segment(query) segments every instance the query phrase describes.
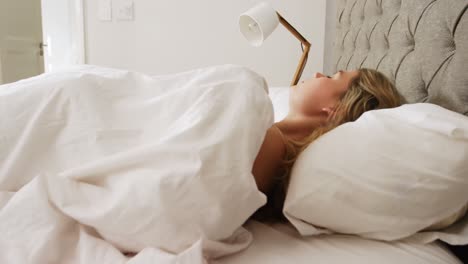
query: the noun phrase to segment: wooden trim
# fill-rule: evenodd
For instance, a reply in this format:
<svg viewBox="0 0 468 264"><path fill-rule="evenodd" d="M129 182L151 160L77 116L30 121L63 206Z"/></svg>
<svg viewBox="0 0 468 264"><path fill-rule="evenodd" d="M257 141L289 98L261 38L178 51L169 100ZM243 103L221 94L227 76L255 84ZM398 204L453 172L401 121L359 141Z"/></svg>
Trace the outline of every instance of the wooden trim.
<svg viewBox="0 0 468 264"><path fill-rule="evenodd" d="M290 32L300 41L303 48L303 53L300 59L291 83L291 87L297 84L301 76L306 64L311 45L309 41L304 37L288 22L277 12L278 17L281 24Z"/></svg>

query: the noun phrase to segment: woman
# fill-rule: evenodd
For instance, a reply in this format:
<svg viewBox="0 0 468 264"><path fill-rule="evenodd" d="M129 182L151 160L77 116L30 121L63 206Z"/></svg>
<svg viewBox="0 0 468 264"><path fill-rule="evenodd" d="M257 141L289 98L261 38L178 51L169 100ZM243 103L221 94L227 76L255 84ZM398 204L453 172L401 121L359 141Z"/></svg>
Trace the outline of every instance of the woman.
<svg viewBox="0 0 468 264"><path fill-rule="evenodd" d="M282 208L289 179L289 173L293 164L300 152L321 135L344 123L354 121L364 112L371 110L396 107L402 104L402 98L390 80L378 71L363 68L356 71L340 71L332 76L326 76L317 72L314 77L290 88L289 113L283 120L274 124L267 132L263 143L255 161L252 171L259 189L269 197L266 205L257 211L254 217L262 220L283 219Z"/></svg>

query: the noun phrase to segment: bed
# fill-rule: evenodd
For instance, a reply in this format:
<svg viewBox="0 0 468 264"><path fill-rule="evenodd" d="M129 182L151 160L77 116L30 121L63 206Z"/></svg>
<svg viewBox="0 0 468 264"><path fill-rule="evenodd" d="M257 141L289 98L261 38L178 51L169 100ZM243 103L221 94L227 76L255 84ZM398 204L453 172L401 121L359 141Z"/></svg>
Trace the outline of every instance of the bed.
<svg viewBox="0 0 468 264"><path fill-rule="evenodd" d="M0 134L0 147L11 151L0 152L7 165L0 167L0 250L7 250L0 257L1 263L207 263L226 264L249 263L462 263L452 250L466 250L466 246L454 248L440 241L421 242L415 240L385 241L346 234L326 233L304 236L290 223L263 223L245 219L259 207L265 199L254 186L248 165L254 156L228 155L241 149L254 154L267 126L287 115L289 87L270 87L266 95L264 79L241 67L224 66L153 78L137 73L113 70L90 66L59 75L45 75L2 87L0 118L9 119L10 108L19 107L13 125L20 133ZM337 0L336 35L334 43L334 70L351 70L365 67L380 70L392 79L408 102L429 102L468 116L468 77L465 73L468 60L468 27L466 11L468 4L467 0ZM186 133L188 127L193 128L196 136L209 134L205 143L216 147L209 149L189 141L192 135ZM190 169L200 173L192 185L184 183L183 177ZM201 104L194 89L211 99L212 104ZM39 81L55 89L45 93L35 84ZM457 223L467 233L468 214ZM206 82L223 86L218 92L206 88ZM82 123L68 123L66 117L75 114ZM212 171L222 174L224 178L203 178ZM193 157L187 150L187 145L204 155ZM169 176L150 181L155 171ZM200 166L199 159L217 162L210 166ZM162 121L179 116L168 128ZM10 96L27 90L28 98ZM20 125L29 112L32 122ZM177 107L177 100L182 100L189 108ZM230 172L241 175L239 181L234 181ZM59 140L50 141L50 134L58 135ZM16 137L21 144L9 146ZM226 120L240 124L236 129ZM231 166L234 157L239 166ZM62 163L48 163L48 158ZM223 99L228 90L230 100ZM228 141L221 149L219 142ZM166 141L153 140L159 136ZM142 138L148 140L140 146ZM239 119L240 114L249 118Z"/></svg>
<svg viewBox="0 0 468 264"><path fill-rule="evenodd" d="M440 105L446 108L468 116L468 78L466 71L468 64L467 40L468 26L468 19L466 12L468 5L467 1L404 1L338 1L338 7L336 20L337 30L334 48L335 58L334 69L353 69L361 67L375 68L385 73L392 78L408 102L428 102ZM468 247L450 247L464 262L468 262Z"/></svg>
<svg viewBox="0 0 468 264"><path fill-rule="evenodd" d="M399 242L390 243L373 240L364 239L353 236L339 235L329 235L314 237L302 237L290 225L282 224L266 225L255 221L251 221L246 225L247 229L253 233L254 239L253 243L246 251L214 261L214 263L227 263L231 264L244 263L309 263L313 262L324 263L434 263L461 263L445 246L438 242L425 245L424 244Z"/></svg>
<svg viewBox="0 0 468 264"><path fill-rule="evenodd" d="M466 13L468 1L380 0L338 0L335 20L336 28L333 51L333 72L340 70L352 70L360 68L370 68L379 70L391 78L408 103L427 102L436 104L468 116L468 76L466 72L468 65L468 17ZM455 263L468 262L467 254L468 246L451 246L439 241L425 245L400 242L392 243L361 239L356 237L339 235L312 237L301 237L297 231L287 224L266 225L254 222L247 225L257 238L246 252L226 259L226 263L309 263L314 262L325 263ZM270 93L275 109L275 120L280 120L286 116L289 89L285 87L270 87Z"/></svg>

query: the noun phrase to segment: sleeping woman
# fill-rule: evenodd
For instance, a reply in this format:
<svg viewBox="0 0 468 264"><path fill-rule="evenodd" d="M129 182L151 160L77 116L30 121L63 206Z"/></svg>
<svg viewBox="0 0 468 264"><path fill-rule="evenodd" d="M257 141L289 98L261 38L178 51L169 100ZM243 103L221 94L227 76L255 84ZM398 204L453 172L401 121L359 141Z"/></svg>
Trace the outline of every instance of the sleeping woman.
<svg viewBox="0 0 468 264"><path fill-rule="evenodd" d="M354 121L365 112L371 110L396 107L403 103L402 97L388 78L378 71L363 68L355 71L340 71L332 76L327 76L317 72L313 78L301 82L297 85L290 88L289 113L284 119L272 125L268 130L254 164L252 171L259 190L268 196L268 203L258 210L254 217L260 220L284 219L282 211L291 168L297 157L308 145L323 134L344 123Z"/></svg>
<svg viewBox="0 0 468 264"><path fill-rule="evenodd" d="M254 212L257 219L280 219L290 169L299 153L316 138L341 124L356 120L364 111L398 106L403 101L391 82L380 73L372 70L341 71L329 77L320 74L291 88L289 113L285 119L273 125L273 113L264 78L243 67L226 65L155 78L132 72L88 66L67 72L57 72L22 81L0 89L0 121L0 144L0 252L0 263L23 263L20 258L33 252L44 259L34 259L35 263L59 263L82 256L83 251L95 262L95 256L114 256L112 263L121 263L122 252L142 252L146 248L159 248L166 252L180 253L203 237L216 242L242 233L236 232ZM59 256L49 255L53 252L64 252ZM243 247L251 243L245 239Z"/></svg>

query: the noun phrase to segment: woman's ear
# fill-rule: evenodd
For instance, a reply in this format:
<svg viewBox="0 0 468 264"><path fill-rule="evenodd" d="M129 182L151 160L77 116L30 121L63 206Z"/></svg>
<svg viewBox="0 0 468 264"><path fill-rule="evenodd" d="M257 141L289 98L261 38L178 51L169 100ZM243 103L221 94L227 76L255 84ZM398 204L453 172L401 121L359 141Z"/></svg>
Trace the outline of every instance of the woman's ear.
<svg viewBox="0 0 468 264"><path fill-rule="evenodd" d="M334 115L335 109L330 107L324 107L326 108L322 108L321 111L323 113L327 115L327 117L330 117L333 113Z"/></svg>

